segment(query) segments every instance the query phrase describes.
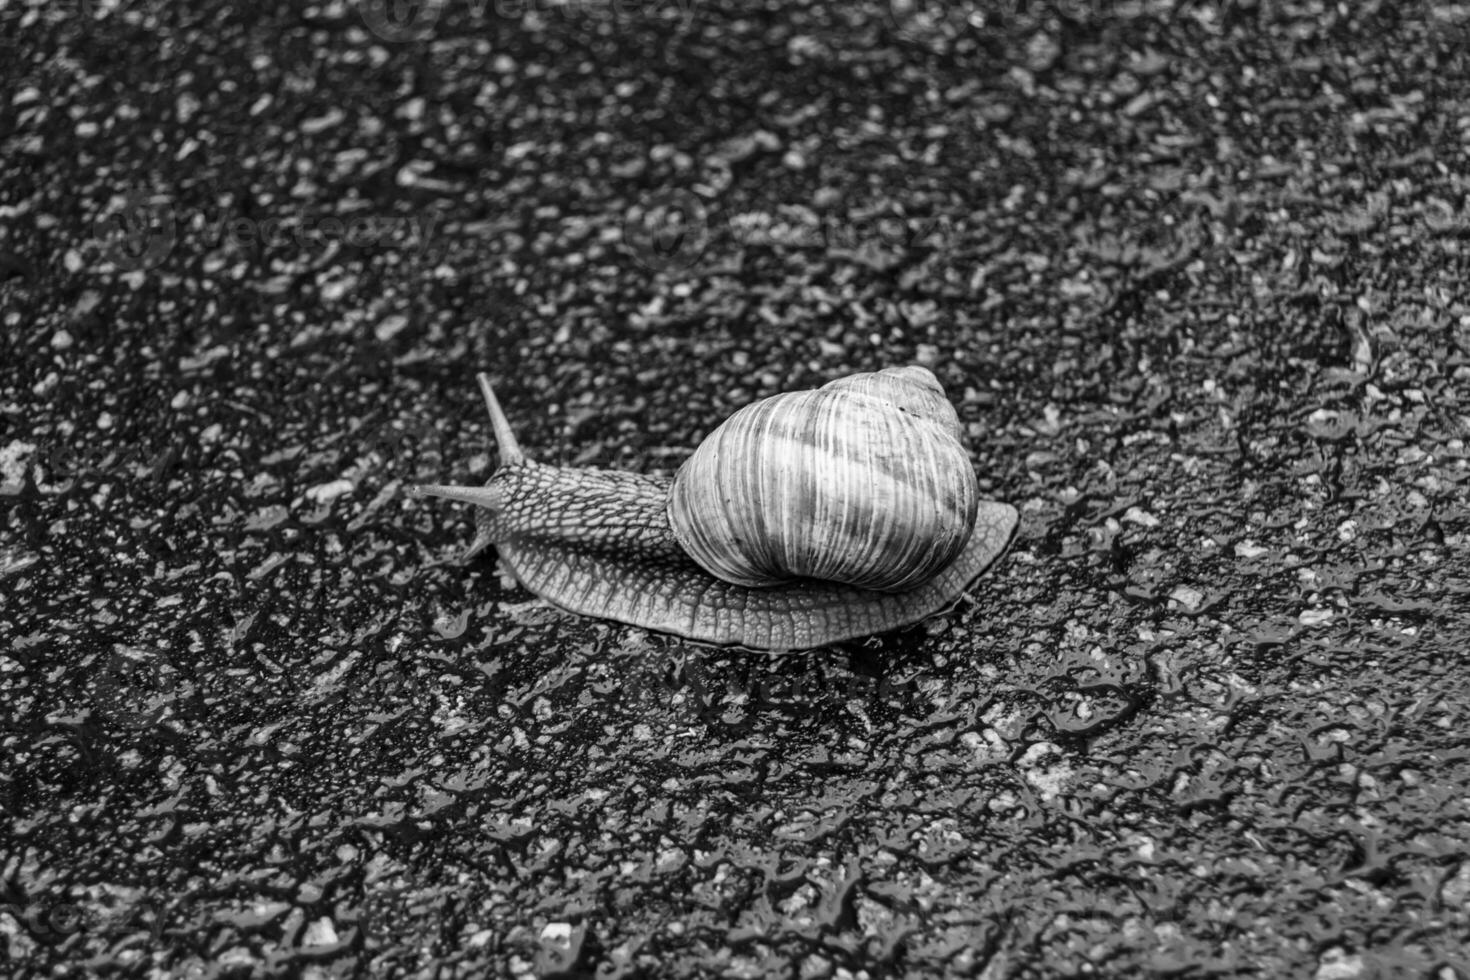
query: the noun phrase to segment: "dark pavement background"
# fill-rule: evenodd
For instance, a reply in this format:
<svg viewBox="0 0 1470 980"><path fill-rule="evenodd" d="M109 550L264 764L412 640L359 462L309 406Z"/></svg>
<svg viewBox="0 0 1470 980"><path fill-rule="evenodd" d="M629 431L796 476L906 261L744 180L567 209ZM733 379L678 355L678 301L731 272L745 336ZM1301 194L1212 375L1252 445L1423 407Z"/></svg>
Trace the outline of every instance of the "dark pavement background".
<svg viewBox="0 0 1470 980"><path fill-rule="evenodd" d="M1034 976L1470 977L1470 758L1467 209L1467 8L1453 3L1204 2L932 4L704 3L367 5L67 1L0 6L0 427L0 802L0 944L8 973L56 976ZM1022 509L1017 545L948 622L849 648L774 658L713 651L555 612L500 579L492 557L454 564L472 529L464 509L404 497L406 482L484 480L491 449L472 374L489 370L528 450L545 461L669 471L726 415L752 399L863 369L930 363L961 408L985 491Z"/></svg>

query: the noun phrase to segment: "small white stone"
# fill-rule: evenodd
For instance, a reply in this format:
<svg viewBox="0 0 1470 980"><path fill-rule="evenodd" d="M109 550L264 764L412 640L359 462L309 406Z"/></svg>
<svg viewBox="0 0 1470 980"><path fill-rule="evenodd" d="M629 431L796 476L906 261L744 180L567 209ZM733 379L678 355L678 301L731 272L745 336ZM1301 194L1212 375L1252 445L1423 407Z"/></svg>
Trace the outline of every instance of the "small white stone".
<svg viewBox="0 0 1470 980"><path fill-rule="evenodd" d="M23 483L26 467L26 458L32 454L38 446L34 443L16 440L0 448L0 483L7 485L19 485Z"/></svg>
<svg viewBox="0 0 1470 980"><path fill-rule="evenodd" d="M1350 980L1364 975L1364 962L1361 956L1349 956L1339 947L1332 947L1323 954L1317 970L1314 975L1314 980Z"/></svg>
<svg viewBox="0 0 1470 980"><path fill-rule="evenodd" d="M572 927L570 923L562 922L553 922L547 924L541 932L540 939L543 944L553 943L564 946L569 946L572 934Z"/></svg>
<svg viewBox="0 0 1470 980"><path fill-rule="evenodd" d="M1178 603L1186 609L1192 611L1198 609L1204 598L1204 594L1191 586L1182 584L1175 587L1170 594L1169 598Z"/></svg>
<svg viewBox="0 0 1470 980"><path fill-rule="evenodd" d="M1122 520L1142 526L1147 527L1157 527L1160 522L1155 516L1137 507L1130 507L1123 516Z"/></svg>
<svg viewBox="0 0 1470 980"><path fill-rule="evenodd" d="M395 314L384 319L375 329L375 335L379 341L387 342L408 325L407 317L400 314Z"/></svg>
<svg viewBox="0 0 1470 980"><path fill-rule="evenodd" d="M305 492L305 496L314 503L320 504L329 502L351 492L355 488L351 480L340 479L312 487Z"/></svg>
<svg viewBox="0 0 1470 980"><path fill-rule="evenodd" d="M328 280L320 286L322 298L330 302L335 302L341 299L356 285L356 278L352 276Z"/></svg>
<svg viewBox="0 0 1470 980"><path fill-rule="evenodd" d="M303 946L324 946L333 945L339 942L339 937L330 918L324 917L313 922L307 927L303 939Z"/></svg>

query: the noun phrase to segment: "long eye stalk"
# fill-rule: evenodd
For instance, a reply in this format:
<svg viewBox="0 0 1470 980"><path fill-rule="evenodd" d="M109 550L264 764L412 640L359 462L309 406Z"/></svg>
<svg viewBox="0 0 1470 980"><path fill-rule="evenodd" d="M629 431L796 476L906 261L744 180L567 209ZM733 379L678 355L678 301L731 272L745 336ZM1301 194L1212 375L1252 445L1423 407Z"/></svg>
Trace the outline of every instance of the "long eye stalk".
<svg viewBox="0 0 1470 980"><path fill-rule="evenodd" d="M458 486L452 485L414 485L409 488L409 492L416 496L428 495L461 502L469 503L496 511L503 507L504 499L499 490L488 487Z"/></svg>
<svg viewBox="0 0 1470 980"><path fill-rule="evenodd" d="M481 372L477 377L491 420L499 451L500 462L502 466L510 466L523 462L526 458L513 433L510 424L495 395L488 374Z"/></svg>

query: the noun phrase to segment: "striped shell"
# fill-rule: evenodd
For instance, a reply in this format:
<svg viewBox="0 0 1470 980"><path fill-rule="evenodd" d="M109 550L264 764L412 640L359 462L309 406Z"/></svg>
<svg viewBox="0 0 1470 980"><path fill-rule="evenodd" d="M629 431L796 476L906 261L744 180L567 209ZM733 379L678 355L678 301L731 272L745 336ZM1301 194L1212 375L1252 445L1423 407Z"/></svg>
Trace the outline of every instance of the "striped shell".
<svg viewBox="0 0 1470 980"><path fill-rule="evenodd" d="M714 577L739 585L765 587L801 577L896 593L914 588L948 566L963 550L975 526L978 492L971 461L960 440L959 419L935 376L925 368L910 366L845 377L815 390L775 395L739 410L710 435L676 473L666 508L675 537L690 557Z"/></svg>

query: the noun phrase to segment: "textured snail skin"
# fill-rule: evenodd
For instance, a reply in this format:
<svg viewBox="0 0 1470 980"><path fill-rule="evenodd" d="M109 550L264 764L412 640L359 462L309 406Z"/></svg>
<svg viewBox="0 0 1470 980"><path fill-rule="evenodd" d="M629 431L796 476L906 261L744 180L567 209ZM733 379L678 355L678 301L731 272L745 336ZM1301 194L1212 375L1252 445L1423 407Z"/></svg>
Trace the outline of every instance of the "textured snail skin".
<svg viewBox="0 0 1470 980"><path fill-rule="evenodd" d="M977 507L974 531L956 558L928 580L905 592L879 592L805 578L767 587L742 586L716 579L685 554L675 537L667 516L670 480L619 471L551 466L528 460L517 446L484 375L479 379L495 425L502 464L484 487L421 487L420 492L477 504L477 533L468 555L492 544L516 578L532 593L571 612L625 623L705 643L768 651L802 650L881 632L915 623L954 606L969 584L1004 552L1014 535L1019 514L1008 504L981 501Z"/></svg>

